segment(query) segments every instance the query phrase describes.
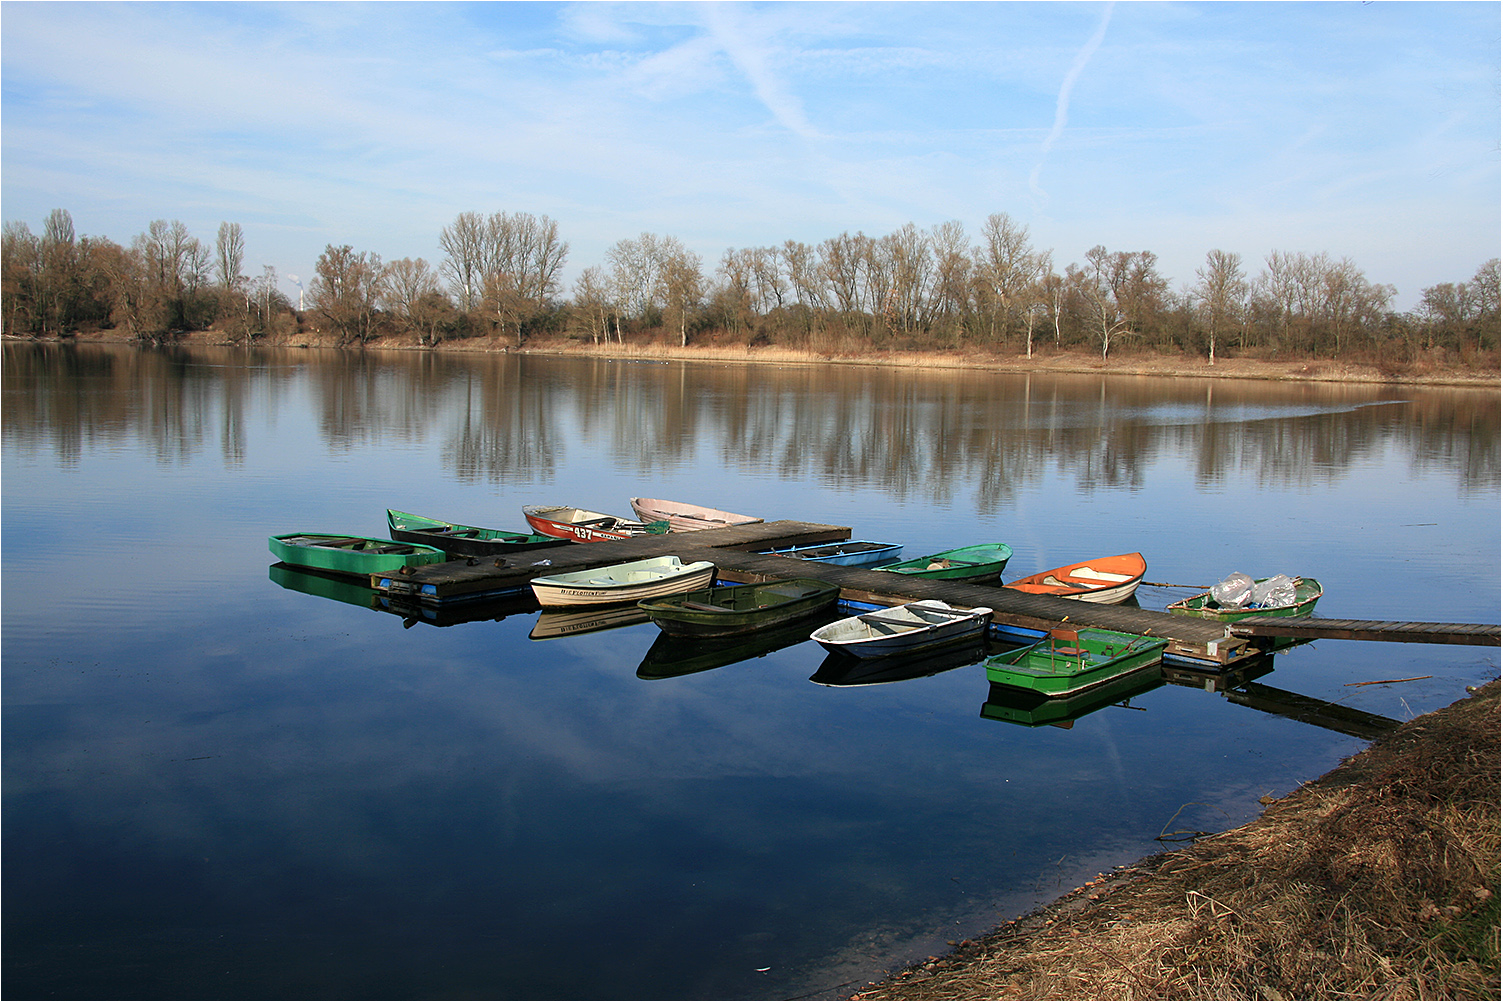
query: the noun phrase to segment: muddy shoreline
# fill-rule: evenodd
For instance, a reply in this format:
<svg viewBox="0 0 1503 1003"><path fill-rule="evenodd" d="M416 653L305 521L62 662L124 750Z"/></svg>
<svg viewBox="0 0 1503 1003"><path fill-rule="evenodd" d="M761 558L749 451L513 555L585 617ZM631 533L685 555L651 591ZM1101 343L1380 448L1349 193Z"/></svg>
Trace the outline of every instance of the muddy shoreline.
<svg viewBox="0 0 1503 1003"><path fill-rule="evenodd" d="M1032 357L987 349L891 351L836 353L778 347L753 347L721 339L681 346L672 341L654 340L594 344L572 339L532 339L519 348L513 338L479 337L420 346L413 337L382 337L366 343L362 350L407 352L552 355L619 359L764 364L783 366L830 364L1012 373L1058 373L1311 382L1469 387L1499 390L1500 373L1496 360L1473 368L1426 357L1412 364L1384 366L1330 359L1220 357L1213 366L1202 358L1123 349L1104 360L1094 353L1039 348ZM361 351L363 346L340 346L336 338L310 330L284 337L256 341L256 348L302 348ZM222 332L210 330L184 334L164 344L188 347L232 345ZM131 339L116 331L83 332L65 339L46 339L47 343L131 343Z"/></svg>

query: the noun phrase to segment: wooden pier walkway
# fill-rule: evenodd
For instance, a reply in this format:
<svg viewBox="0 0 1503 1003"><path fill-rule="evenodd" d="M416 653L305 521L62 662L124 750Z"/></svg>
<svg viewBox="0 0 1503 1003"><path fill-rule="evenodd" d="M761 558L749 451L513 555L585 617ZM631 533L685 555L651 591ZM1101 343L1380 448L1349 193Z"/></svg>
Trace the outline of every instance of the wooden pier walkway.
<svg viewBox="0 0 1503 1003"><path fill-rule="evenodd" d="M1232 634L1248 638L1278 636L1305 639L1333 638L1397 642L1500 646L1500 625L1448 623L1408 622L1337 619L1270 617L1248 617L1231 625Z"/></svg>
<svg viewBox="0 0 1503 1003"><path fill-rule="evenodd" d="M643 536L621 541L603 541L515 554L503 560L457 561L414 568L406 574L371 576L372 588L429 602L457 601L525 589L532 578L672 554L685 561L713 560L720 580L742 583L789 577L811 577L840 586L842 599L891 606L927 597L969 607L992 607L994 625L1045 631L1065 623L1168 638L1166 653L1222 664L1245 656L1258 647L1248 638L1229 636L1220 622L1131 607L1096 604L1006 590L990 585L935 581L864 568L805 561L752 551L850 539L850 527L781 520L694 532Z"/></svg>

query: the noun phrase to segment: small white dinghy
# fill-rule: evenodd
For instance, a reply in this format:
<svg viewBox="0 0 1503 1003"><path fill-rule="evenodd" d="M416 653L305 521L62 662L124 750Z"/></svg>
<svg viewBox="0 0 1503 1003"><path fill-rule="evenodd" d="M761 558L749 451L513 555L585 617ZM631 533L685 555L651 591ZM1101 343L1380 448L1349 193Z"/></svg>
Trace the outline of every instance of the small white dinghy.
<svg viewBox="0 0 1503 1003"><path fill-rule="evenodd" d="M984 636L994 611L988 607L964 608L953 607L942 601L926 599L890 608L855 615L816 629L810 637L832 652L863 658L884 657L932 647L970 638Z"/></svg>
<svg viewBox="0 0 1503 1003"><path fill-rule="evenodd" d="M599 568L536 578L531 581L531 587L539 603L546 608L624 604L708 587L715 580L716 568L714 562L700 561L685 565L677 556L670 555Z"/></svg>

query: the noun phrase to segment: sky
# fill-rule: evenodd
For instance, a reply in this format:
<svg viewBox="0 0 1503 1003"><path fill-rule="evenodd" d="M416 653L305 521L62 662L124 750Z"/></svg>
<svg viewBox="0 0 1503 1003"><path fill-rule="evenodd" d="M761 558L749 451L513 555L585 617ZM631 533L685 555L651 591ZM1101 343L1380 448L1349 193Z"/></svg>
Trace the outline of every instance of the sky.
<svg viewBox="0 0 1503 1003"><path fill-rule="evenodd" d="M327 244L441 264L440 232L462 212L547 215L569 245L565 287L618 241L650 233L678 238L713 273L725 250L960 222L975 245L988 215L1006 212L1061 271L1093 247L1154 253L1173 290L1192 287L1210 249L1240 253L1250 278L1273 250L1350 258L1371 282L1394 285L1397 309L1412 309L1425 286L1466 280L1500 251L1500 8L1498 3L421 3L58 3L0 2L0 215L40 233L48 211L68 209L77 232L127 244L157 219L179 220L211 248L221 221L241 224L251 277L272 265L293 300Z"/></svg>

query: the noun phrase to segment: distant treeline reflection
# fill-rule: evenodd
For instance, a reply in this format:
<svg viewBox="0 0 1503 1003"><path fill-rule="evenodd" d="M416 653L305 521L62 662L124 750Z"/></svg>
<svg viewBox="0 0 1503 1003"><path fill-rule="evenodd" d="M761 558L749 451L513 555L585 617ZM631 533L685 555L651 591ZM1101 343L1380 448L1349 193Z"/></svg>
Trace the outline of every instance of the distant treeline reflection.
<svg viewBox="0 0 1503 1003"><path fill-rule="evenodd" d="M947 504L957 490L976 493L974 504L994 505L1047 475L1073 480L1079 490L1141 486L1159 456L1195 455L1197 481L1208 486L1234 474L1253 476L1263 483L1296 486L1333 480L1385 449L1407 456L1414 471L1448 477L1463 494L1495 490L1499 481L1499 394L1486 390L1295 384L1058 374L1024 375L828 366L707 365L501 355L451 357L442 354L11 344L4 347L3 433L9 446L77 460L90 448L129 438L149 442L162 462L183 462L217 446L228 465L243 459L247 422L306 396L324 447L333 455L380 442L435 443L445 467L464 482L536 479L568 464L571 442L596 441L623 468L648 474L712 459L728 468L843 485L878 485L898 498L919 497Z"/></svg>

